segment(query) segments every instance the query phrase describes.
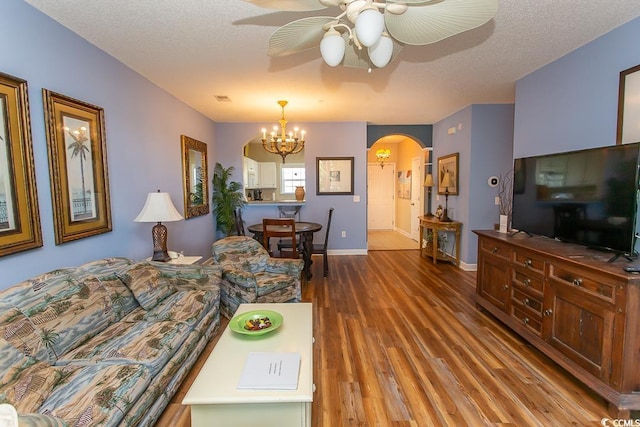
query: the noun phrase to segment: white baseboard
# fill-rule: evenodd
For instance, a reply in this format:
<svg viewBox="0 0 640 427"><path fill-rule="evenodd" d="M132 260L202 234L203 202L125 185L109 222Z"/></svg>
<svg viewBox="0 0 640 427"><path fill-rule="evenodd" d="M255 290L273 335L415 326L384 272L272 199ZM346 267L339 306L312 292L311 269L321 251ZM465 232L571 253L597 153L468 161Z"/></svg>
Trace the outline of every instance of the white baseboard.
<svg viewBox="0 0 640 427"><path fill-rule="evenodd" d="M328 255L367 255L368 253L367 249L345 249L339 250L328 250Z"/></svg>

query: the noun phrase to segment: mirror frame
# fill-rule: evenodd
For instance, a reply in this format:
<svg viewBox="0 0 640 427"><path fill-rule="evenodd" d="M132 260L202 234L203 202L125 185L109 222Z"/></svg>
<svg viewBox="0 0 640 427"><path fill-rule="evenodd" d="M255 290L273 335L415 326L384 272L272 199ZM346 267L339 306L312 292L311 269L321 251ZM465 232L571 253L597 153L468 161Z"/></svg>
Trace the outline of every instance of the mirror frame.
<svg viewBox="0 0 640 427"><path fill-rule="evenodd" d="M208 191L208 177L207 154L207 144L184 135L181 135L182 157L183 183L184 205L184 213L185 219L208 214L210 210ZM190 151L196 151L202 155L201 174L202 193L203 197L202 203L194 203L191 190L192 186L192 180L190 174L192 167L190 160Z"/></svg>

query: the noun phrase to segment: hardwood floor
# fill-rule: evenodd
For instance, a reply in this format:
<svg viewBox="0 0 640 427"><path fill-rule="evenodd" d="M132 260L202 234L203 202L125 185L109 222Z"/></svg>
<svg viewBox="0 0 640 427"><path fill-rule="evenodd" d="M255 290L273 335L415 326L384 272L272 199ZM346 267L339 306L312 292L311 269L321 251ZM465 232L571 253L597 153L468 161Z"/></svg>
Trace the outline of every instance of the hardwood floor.
<svg viewBox="0 0 640 427"><path fill-rule="evenodd" d="M419 250L419 242L412 239L396 231L386 230L368 230L368 251L379 250L407 250L412 249Z"/></svg>
<svg viewBox="0 0 640 427"><path fill-rule="evenodd" d="M473 299L476 273L464 272L447 263L434 264L414 251L374 251L365 256L330 256L330 276L323 280L321 259L312 265L314 277L303 289L303 299L314 303L314 330L316 341L314 357L314 379L317 387L313 404L313 427L362 426L600 426L602 417L608 417L606 404L542 354L528 345L489 315L476 309ZM189 426L189 410L179 404L189 386L187 381L162 416L157 426ZM206 356L206 352L189 376L193 377ZM215 338L207 349L213 348Z"/></svg>

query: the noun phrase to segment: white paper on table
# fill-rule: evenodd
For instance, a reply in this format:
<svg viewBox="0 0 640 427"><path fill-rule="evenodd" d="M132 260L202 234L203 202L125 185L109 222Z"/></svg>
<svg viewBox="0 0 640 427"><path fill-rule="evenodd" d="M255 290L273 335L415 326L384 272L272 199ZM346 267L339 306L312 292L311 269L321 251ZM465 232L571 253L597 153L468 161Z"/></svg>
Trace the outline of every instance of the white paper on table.
<svg viewBox="0 0 640 427"><path fill-rule="evenodd" d="M298 378L300 367L300 353L296 352L250 352L247 357L237 388L244 389L296 390L298 386Z"/></svg>

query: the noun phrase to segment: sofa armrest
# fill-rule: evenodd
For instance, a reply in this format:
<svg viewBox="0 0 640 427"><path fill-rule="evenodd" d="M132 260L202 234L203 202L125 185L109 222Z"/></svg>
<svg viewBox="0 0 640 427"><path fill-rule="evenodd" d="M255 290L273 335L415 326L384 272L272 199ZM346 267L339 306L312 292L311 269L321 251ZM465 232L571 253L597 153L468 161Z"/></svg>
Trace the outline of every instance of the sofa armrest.
<svg viewBox="0 0 640 427"><path fill-rule="evenodd" d="M223 273L223 278L232 284L248 289L252 290L257 291L257 282L254 274L243 270L234 269L230 268L224 268Z"/></svg>
<svg viewBox="0 0 640 427"><path fill-rule="evenodd" d="M267 258L265 266L265 271L272 273L288 274L292 276L299 277L304 267L304 260L300 259L276 258Z"/></svg>
<svg viewBox="0 0 640 427"><path fill-rule="evenodd" d="M206 265L208 266L198 265L170 264L159 262L152 262L148 262L160 270L162 275L170 279L172 285L178 289L201 289L208 286L219 288L222 277L222 268L218 265Z"/></svg>
<svg viewBox="0 0 640 427"><path fill-rule="evenodd" d="M18 413L18 425L21 427L67 427L68 425L65 421L60 418L37 413Z"/></svg>

